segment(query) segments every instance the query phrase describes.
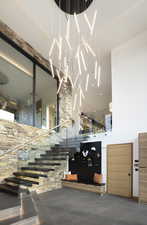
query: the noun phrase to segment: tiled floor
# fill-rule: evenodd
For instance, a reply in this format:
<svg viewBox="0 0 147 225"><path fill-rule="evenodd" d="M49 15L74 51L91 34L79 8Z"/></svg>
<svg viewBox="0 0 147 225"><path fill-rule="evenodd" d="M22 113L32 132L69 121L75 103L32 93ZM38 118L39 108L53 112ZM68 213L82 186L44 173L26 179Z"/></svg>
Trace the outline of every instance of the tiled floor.
<svg viewBox="0 0 147 225"><path fill-rule="evenodd" d="M44 224L49 225L147 225L147 205L139 204L132 200L124 198L114 196L106 195L100 198L97 194L89 192L75 190L73 189L64 188L59 190L54 191L45 193L40 195L38 201L37 201L40 214L44 221L43 225Z"/></svg>

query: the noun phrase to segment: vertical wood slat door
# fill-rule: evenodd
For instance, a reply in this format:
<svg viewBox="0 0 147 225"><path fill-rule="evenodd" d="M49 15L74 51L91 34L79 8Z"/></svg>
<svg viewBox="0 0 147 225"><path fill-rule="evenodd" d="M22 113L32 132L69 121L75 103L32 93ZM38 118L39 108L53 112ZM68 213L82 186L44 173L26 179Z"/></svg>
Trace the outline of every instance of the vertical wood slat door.
<svg viewBox="0 0 147 225"><path fill-rule="evenodd" d="M144 202L147 203L147 133L140 133L139 136L139 200L140 202Z"/></svg>
<svg viewBox="0 0 147 225"><path fill-rule="evenodd" d="M127 143L129 144L118 144L108 145L107 148L107 190L109 194L112 194L127 197L132 197L132 151L133 147L132 143Z"/></svg>

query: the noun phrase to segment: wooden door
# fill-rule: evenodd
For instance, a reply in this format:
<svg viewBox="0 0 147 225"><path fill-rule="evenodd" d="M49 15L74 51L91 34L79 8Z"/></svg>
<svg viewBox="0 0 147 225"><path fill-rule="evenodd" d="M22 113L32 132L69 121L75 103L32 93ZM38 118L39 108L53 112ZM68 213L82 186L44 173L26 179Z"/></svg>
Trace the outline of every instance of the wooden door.
<svg viewBox="0 0 147 225"><path fill-rule="evenodd" d="M108 145L107 152L107 174L108 172L107 179L107 189L109 194L112 194L127 197L131 197L132 195L132 174L133 176L132 169L132 144L130 143L128 144L118 144Z"/></svg>
<svg viewBox="0 0 147 225"><path fill-rule="evenodd" d="M140 202L144 202L147 203L147 133L142 133L140 134L139 135L139 200Z"/></svg>

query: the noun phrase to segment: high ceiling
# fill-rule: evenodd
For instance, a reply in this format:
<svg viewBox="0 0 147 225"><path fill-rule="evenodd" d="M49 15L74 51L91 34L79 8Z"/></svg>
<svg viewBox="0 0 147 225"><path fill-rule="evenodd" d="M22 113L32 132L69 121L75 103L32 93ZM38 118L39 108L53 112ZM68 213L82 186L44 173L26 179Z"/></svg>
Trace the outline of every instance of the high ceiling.
<svg viewBox="0 0 147 225"><path fill-rule="evenodd" d="M147 0L94 0L90 7L86 11L89 20L92 21L95 10L98 10L94 33L91 38L88 27L84 19L83 13L77 16L80 27L81 34L90 44L96 53L98 59L100 59L102 67L101 84L99 90L93 80L93 75L94 70L91 63L92 59L90 58L87 59L90 76L90 86L87 93L85 93L86 97L86 101L83 102L82 111L90 113L103 112L105 109L108 110L108 104L111 100L111 64L110 51L119 45L147 29ZM9 1L11 0L1 0L0 17L5 23L18 33L23 39L27 41L46 58L48 59L48 54L54 37L63 36L65 35L67 22L67 17L57 6L54 0L27 0L23 1L17 0ZM74 50L75 49L80 39L77 33L75 22L73 16L71 16L71 26L70 39ZM57 51L53 54L53 61L55 66L59 67ZM75 66L73 63L73 80L77 71ZM85 73L84 72L80 78L84 82ZM65 47L63 55L66 55L68 50Z"/></svg>

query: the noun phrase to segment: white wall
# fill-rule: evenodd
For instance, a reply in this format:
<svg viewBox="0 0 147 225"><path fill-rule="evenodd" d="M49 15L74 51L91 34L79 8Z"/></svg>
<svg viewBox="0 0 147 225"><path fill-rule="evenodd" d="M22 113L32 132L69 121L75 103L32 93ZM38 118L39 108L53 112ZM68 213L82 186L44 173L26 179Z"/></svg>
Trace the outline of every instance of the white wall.
<svg viewBox="0 0 147 225"><path fill-rule="evenodd" d="M93 137L91 140L103 140L102 156L102 160L103 166L102 171L104 175L104 181L106 181L106 145L113 143L125 143L132 142L134 151L134 160L138 158L138 132L147 132L147 32L142 33L142 34L137 36L123 45L117 48L112 51L112 100L113 122L113 126L112 133L107 136L103 135L96 138ZM138 172L135 171L135 168L133 168L133 195L138 197Z"/></svg>
<svg viewBox="0 0 147 225"><path fill-rule="evenodd" d="M119 48L115 49L112 53L112 81L113 89L112 93L113 97L113 132L118 135L129 137L135 137L137 132L147 131L147 31L141 35L138 36L124 45Z"/></svg>
<svg viewBox="0 0 147 225"><path fill-rule="evenodd" d="M134 144L134 159L138 159L138 145L137 140L139 132L147 132L147 31L146 31L118 48L112 51L112 83L113 113L113 137L119 137L124 139L124 141L132 140ZM134 195L138 195L138 172L134 171Z"/></svg>

